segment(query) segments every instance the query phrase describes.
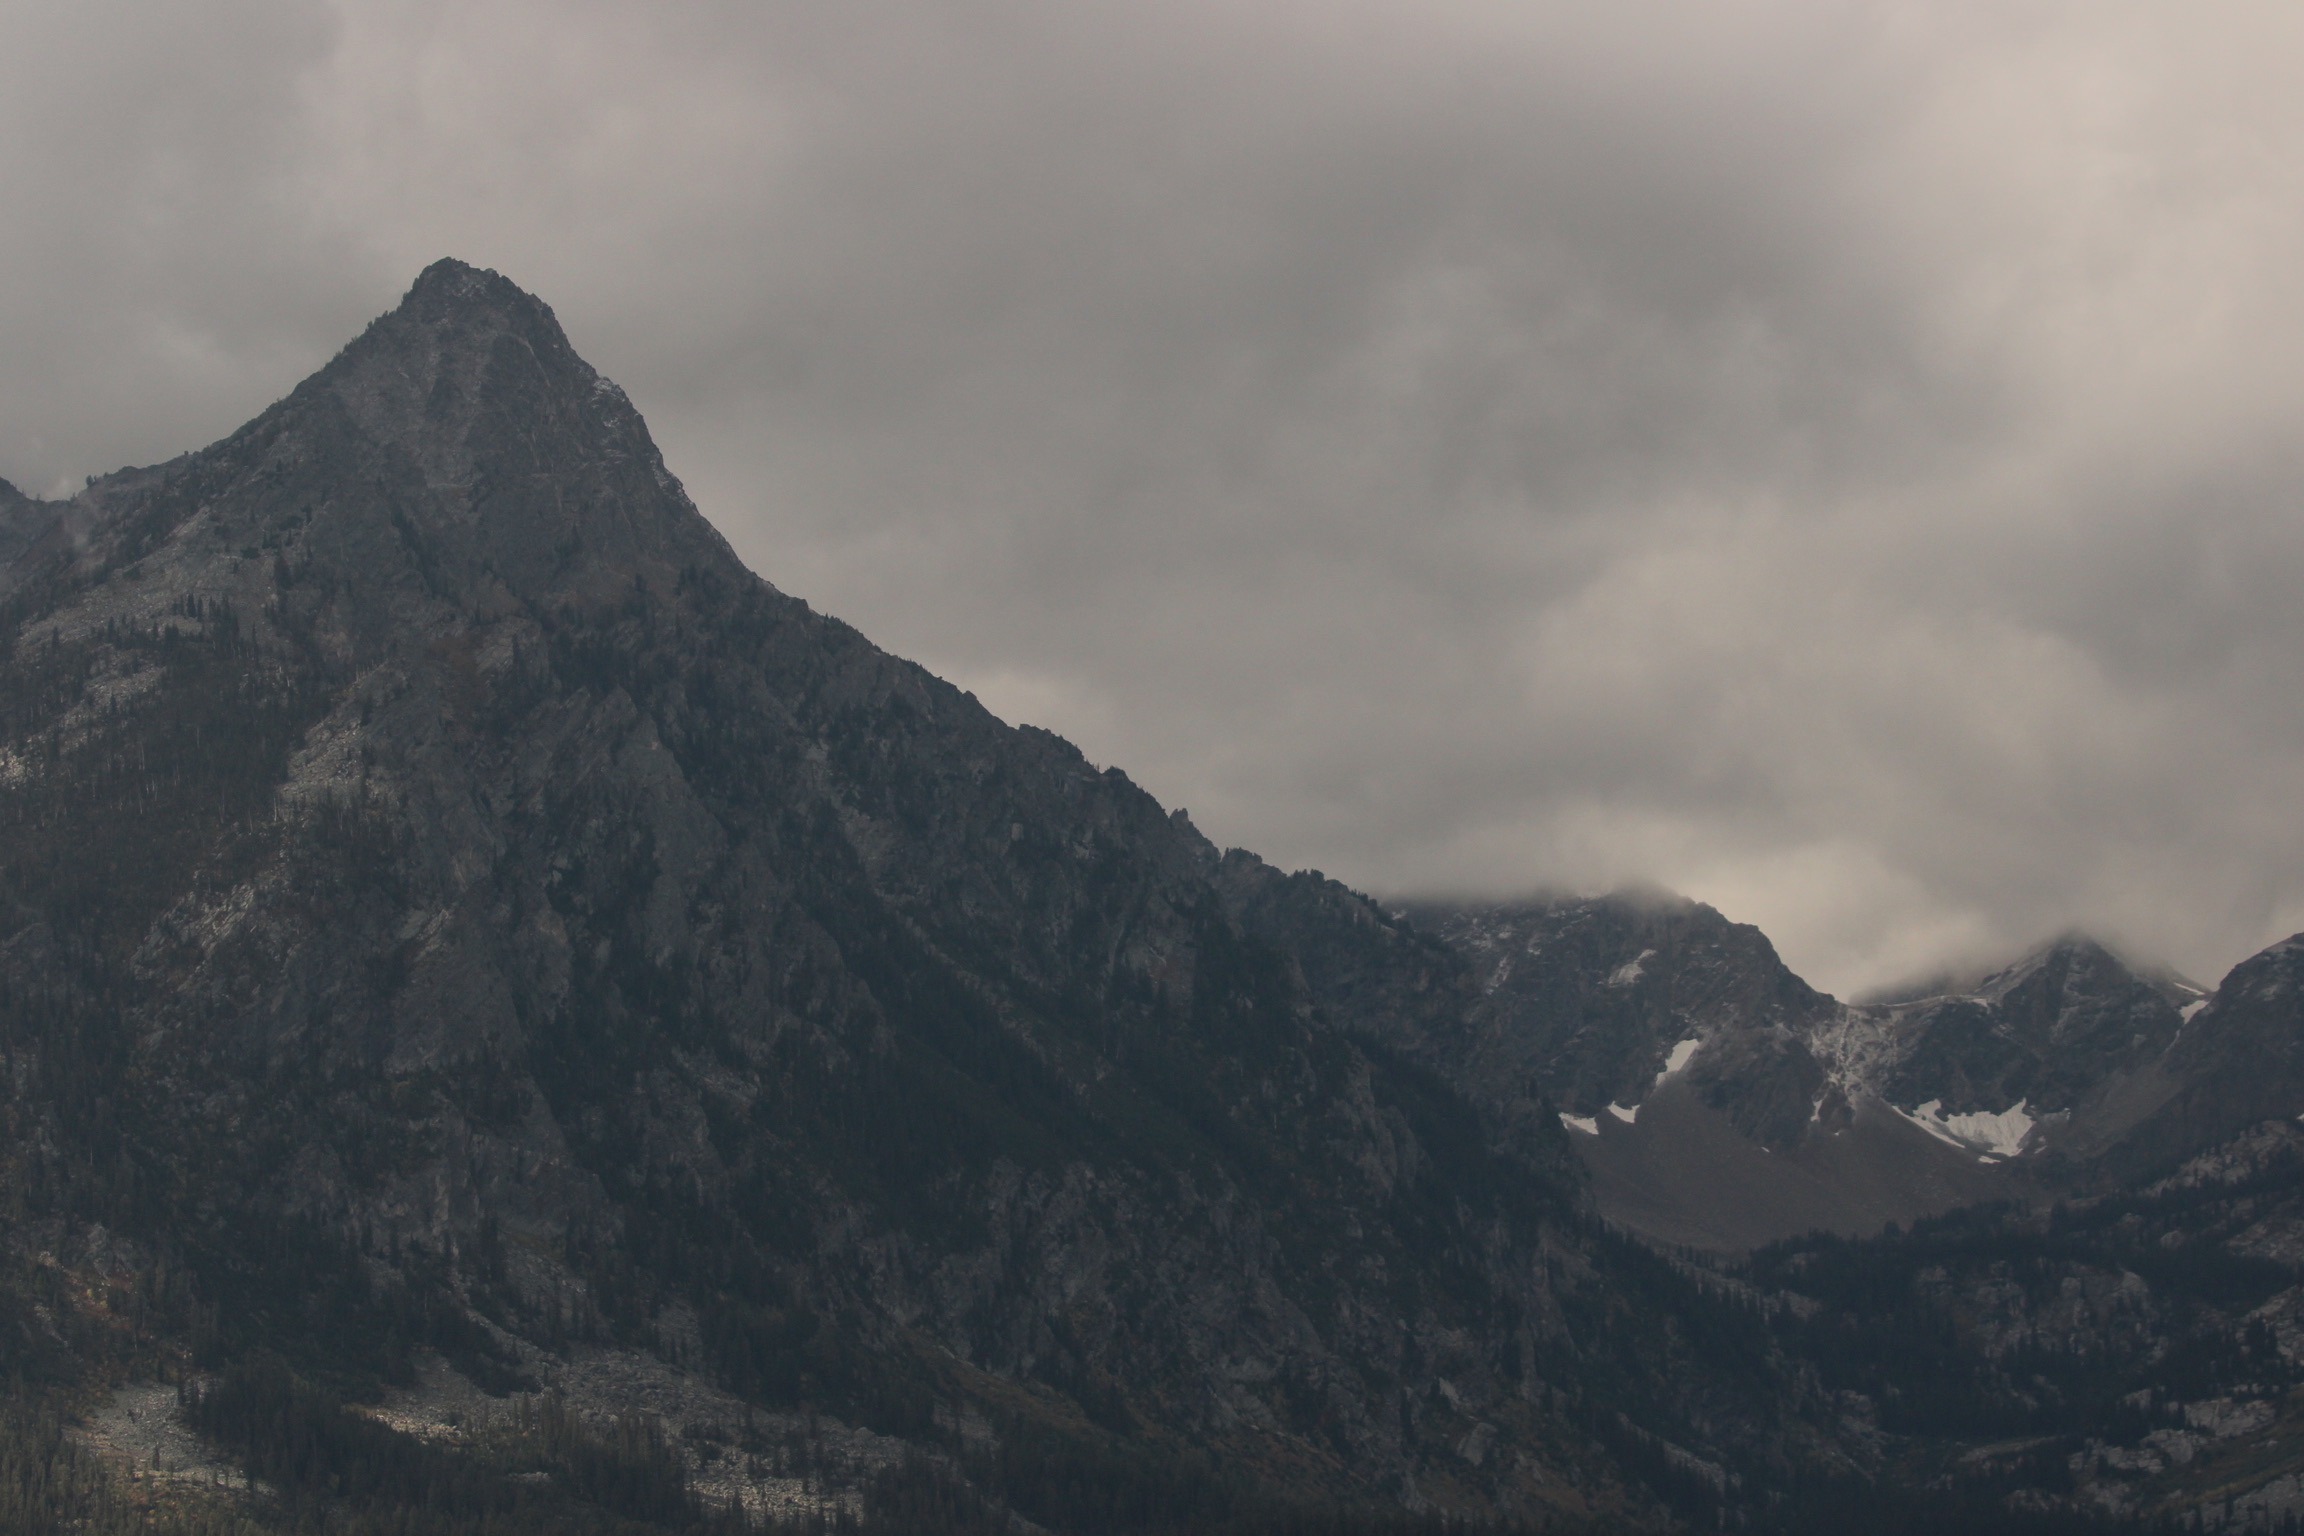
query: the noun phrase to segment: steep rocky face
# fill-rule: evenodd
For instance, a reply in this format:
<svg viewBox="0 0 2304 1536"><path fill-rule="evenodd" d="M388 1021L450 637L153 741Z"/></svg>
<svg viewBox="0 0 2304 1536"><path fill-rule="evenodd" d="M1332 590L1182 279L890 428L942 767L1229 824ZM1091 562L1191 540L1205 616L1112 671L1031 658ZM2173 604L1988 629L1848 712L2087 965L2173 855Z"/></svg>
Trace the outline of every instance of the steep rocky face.
<svg viewBox="0 0 2304 1536"><path fill-rule="evenodd" d="M1450 979L1465 1026L1417 1025L1420 1046L1498 1118L1531 1121L1553 1107L1594 1177L1594 1194L1609 1217L1669 1242L1733 1249L1818 1228L1857 1232L1983 1200L2024 1198L2075 1179L2074 1151L2095 1136L2095 1156L2157 1101L2166 1052L2204 993L2176 976L2138 971L2102 945L2077 937L2056 941L1990 973L1914 988L1898 998L1849 1007L1813 990L1783 965L1763 935L1700 905L1661 896L1618 896L1480 907L1414 906L1406 916L1462 956L1468 975ZM1409 1016L1410 999L1386 998L1386 1015ZM1446 992L1436 980L1419 998Z"/></svg>
<svg viewBox="0 0 2304 1536"><path fill-rule="evenodd" d="M1636 1110L1652 1091L1681 1076L1745 1135L1771 1149L1792 1146L1806 1133L1824 1075L1803 1037L1836 1006L1788 970L1758 928L1731 922L1709 907L1668 896L1617 896L1488 907L1413 906L1409 915L1469 958L1488 1006L1476 1071L1492 1080L1507 1079L1577 1119Z"/></svg>
<svg viewBox="0 0 2304 1536"><path fill-rule="evenodd" d="M2291 1123L2304 1114L2304 935L2297 934L2236 965L2202 1007L2192 1008L2152 1071L2100 1117L2105 1123L2076 1151L2096 1152L2112 1177L2149 1175L2266 1121Z"/></svg>
<svg viewBox="0 0 2304 1536"><path fill-rule="evenodd" d="M2071 1111L2107 1080L2143 1069L2157 1060L2177 1035L2185 1008L2205 999L2205 991L2174 976L2141 974L2109 949L2083 937L2068 937L2043 946L2000 970L1927 996L1881 1008L1899 1039L1898 1051L1872 1086L1886 1098L1904 1107L1935 1099L1946 1114L2000 1111L2025 1102L2036 1117Z"/></svg>
<svg viewBox="0 0 2304 1536"><path fill-rule="evenodd" d="M1886 1106L1850 1066L1873 1056L1885 1020L1843 1006L1793 975L1760 932L1698 904L1651 893L1479 907L1421 906L1409 912L1468 958L1481 994L1450 1074L1483 1103L1517 1098L1525 1115L1554 1112L1590 1176L1596 1206L1612 1220L1661 1242L1733 1252L1814 1229L1858 1233L1978 1201L2022 1193L2006 1177Z"/></svg>
<svg viewBox="0 0 2304 1536"><path fill-rule="evenodd" d="M2289 947L2279 945L2239 967L2213 997L2175 973L2136 966L2099 942L2068 935L1980 975L1941 978L1859 1005L1842 1005L1800 983L1758 933L1692 903L1615 897L1484 908L1418 907L1409 914L1463 956L1481 995L1468 1030L1422 1032L1468 1094L1557 1108L1611 1218L1668 1241L1732 1249L1818 1227L1855 1233L1970 1203L2103 1188L2160 1171L2265 1119L2304 1112L2304 1075L2285 1064L2304 1023L2292 1006Z"/></svg>
<svg viewBox="0 0 2304 1536"><path fill-rule="evenodd" d="M99 480L66 506L10 502L0 697L0 959L20 1244L82 1252L97 1221L113 1268L145 1277L212 1354L264 1345L328 1371L393 1375L423 1341L479 1376L517 1378L522 1351L586 1338L646 1346L757 1402L816 1403L912 1436L963 1420L1214 1446L1276 1486L1490 1510L1645 1506L1688 1465L1841 1457L1743 1340L1715 1359L1656 1317L1721 1310L1679 1271L1597 1229L1542 1147L1495 1151L1467 1102L1425 1067L1455 1038L1461 963L1391 920L1313 888L1292 925L1242 923L1268 881L1050 734L1008 728L963 694L751 576L685 498L623 394L576 357L547 308L495 275L443 262L338 358L241 432L201 454ZM1750 997L1756 1029L1814 994ZM1630 1067L1594 1052L1587 1076L1621 1094ZM1662 1042L1688 997L1638 1011ZM1393 1046L1336 1019L1392 1017Z"/></svg>
<svg viewBox="0 0 2304 1536"><path fill-rule="evenodd" d="M1582 1184L1554 1099L1532 1078L1522 1051L1535 1048L1501 1027L1482 987L1477 955L1435 931L1313 870L1283 873L1242 849L1226 851L1214 880L1231 916L1249 933L1292 956L1320 1015L1357 1039L1393 1052L1443 1078L1482 1110L1489 1134L1566 1184Z"/></svg>
<svg viewBox="0 0 2304 1536"><path fill-rule="evenodd" d="M0 599L5 599L16 583L18 570L24 568L26 555L44 540L54 537L64 517L65 507L28 498L10 483L0 479Z"/></svg>
<svg viewBox="0 0 2304 1536"><path fill-rule="evenodd" d="M1470 958L1444 934L1429 930L1315 870L1283 873L1244 849L1227 850L1216 870L1213 882L1243 926L1282 947L1297 960L1315 1003L1336 1023L1367 1038L1380 1039L1424 1060L1444 1061L1464 1048L1480 994Z"/></svg>

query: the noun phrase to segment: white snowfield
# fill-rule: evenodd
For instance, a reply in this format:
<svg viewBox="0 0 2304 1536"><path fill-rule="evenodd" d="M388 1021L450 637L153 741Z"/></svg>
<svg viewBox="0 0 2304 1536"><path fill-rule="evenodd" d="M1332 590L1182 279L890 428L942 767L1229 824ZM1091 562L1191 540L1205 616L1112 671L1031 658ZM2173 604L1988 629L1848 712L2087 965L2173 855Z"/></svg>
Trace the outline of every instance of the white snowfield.
<svg viewBox="0 0 2304 1536"><path fill-rule="evenodd" d="M1703 1043L1700 1037L1692 1037L1676 1042L1651 1086L1659 1086L1670 1077L1684 1069L1697 1053Z"/></svg>
<svg viewBox="0 0 2304 1536"><path fill-rule="evenodd" d="M2011 1108L1997 1112L1983 1111L1947 1116L1941 1115L1942 1100L1931 1099L1918 1105L1912 1111L1895 1110L1902 1117L1946 1143L1993 1159L2015 1157L2037 1122L2028 1111L2028 1100L2020 1100Z"/></svg>
<svg viewBox="0 0 2304 1536"><path fill-rule="evenodd" d="M1703 1043L1700 1037L1690 1037L1676 1043L1669 1052L1663 1068L1657 1074L1651 1086L1659 1086L1676 1073L1684 1069L1697 1053ZM1561 1112L1560 1118L1564 1125L1589 1135L1599 1135L1598 1116L1583 1117ZM1636 1124L1641 1104L1626 1105L1616 1102L1607 1104L1607 1113L1625 1124ZM1634 960L1625 970L1635 969L1640 961ZM1643 952L1642 960L1653 954L1652 950Z"/></svg>
<svg viewBox="0 0 2304 1536"><path fill-rule="evenodd" d="M1905 1048L1900 1029L1904 1008L1895 1006L1875 1008L1844 1006L1833 1021L1809 1038L1811 1047L1826 1070L1828 1082L1854 1103L1871 1097L1946 1144L1977 1155L1981 1161L1996 1161L2016 1156L2038 1121L2024 1100L2005 1110L1944 1115L1941 1099L1931 1099L1908 1110L1891 1103L1881 1088ZM1812 1119L1820 1117L1822 1097L1812 1111Z"/></svg>

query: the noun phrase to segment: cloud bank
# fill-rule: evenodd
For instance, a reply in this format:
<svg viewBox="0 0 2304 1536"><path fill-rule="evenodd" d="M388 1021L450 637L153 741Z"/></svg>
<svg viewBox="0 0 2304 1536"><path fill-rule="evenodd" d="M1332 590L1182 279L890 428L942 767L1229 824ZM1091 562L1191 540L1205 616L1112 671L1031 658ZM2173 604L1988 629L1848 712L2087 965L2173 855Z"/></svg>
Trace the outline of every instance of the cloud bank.
<svg viewBox="0 0 2304 1536"><path fill-rule="evenodd" d="M1811 980L1841 990L2083 925L2208 976L2304 922L2304 511L2300 499L2304 106L2290 85L2304 14L2269 4L2133 7L2028 0L1982 9L1796 0L1606 8L1558 3L984 4L215 0L199 4L0 10L0 474L40 494L212 440L280 394L445 253L498 268L554 303L580 349L630 390L704 509L762 574L1185 806L1210 835L1383 892L1476 894L1652 879L1761 924Z"/></svg>

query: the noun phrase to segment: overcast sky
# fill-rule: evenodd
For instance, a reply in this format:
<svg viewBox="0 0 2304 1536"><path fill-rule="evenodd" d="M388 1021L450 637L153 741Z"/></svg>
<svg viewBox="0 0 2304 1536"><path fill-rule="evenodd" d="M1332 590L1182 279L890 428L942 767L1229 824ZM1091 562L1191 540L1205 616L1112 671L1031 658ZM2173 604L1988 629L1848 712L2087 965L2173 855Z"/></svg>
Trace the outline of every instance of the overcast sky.
<svg viewBox="0 0 2304 1536"><path fill-rule="evenodd" d="M1649 879L1761 924L1804 975L1841 991L2083 925L2208 977L2304 923L2304 91L2304 11L2287 0L1950 5L1829 0L1209 0L743 0L634 3L0 0L0 474L37 494L214 440L294 385L443 254L497 268L553 303L581 352L627 387L701 506L766 577L1144 784L1216 838L1383 893L1491 894Z"/></svg>

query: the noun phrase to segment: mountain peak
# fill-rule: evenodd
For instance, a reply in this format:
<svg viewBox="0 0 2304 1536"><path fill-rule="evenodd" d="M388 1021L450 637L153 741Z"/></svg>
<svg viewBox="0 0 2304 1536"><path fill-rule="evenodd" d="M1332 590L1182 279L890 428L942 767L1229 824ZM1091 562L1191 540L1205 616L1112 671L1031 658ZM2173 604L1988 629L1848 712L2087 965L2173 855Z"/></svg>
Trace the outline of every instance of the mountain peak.
<svg viewBox="0 0 2304 1536"><path fill-rule="evenodd" d="M423 268L396 307L379 317L369 329L412 325L497 332L512 329L527 333L557 349L569 346L551 305L492 268L480 268L454 258L442 258ZM357 340L347 352L361 345Z"/></svg>
<svg viewBox="0 0 2304 1536"><path fill-rule="evenodd" d="M2033 945L2012 958L1939 971L1857 994L1852 1001L1859 1007L1901 1007L1945 998L1978 997L1997 1000L2029 980L2047 975L2058 988L2091 978L2110 983L2143 982L2178 1007L2207 995L2207 990L2165 965L2137 960L2116 945L2079 929L2070 929Z"/></svg>
<svg viewBox="0 0 2304 1536"><path fill-rule="evenodd" d="M452 257L443 257L426 267L413 282L403 305L440 306L471 303L491 299L542 303L494 270L476 267Z"/></svg>
<svg viewBox="0 0 2304 1536"><path fill-rule="evenodd" d="M2138 960L2117 946L2075 929L2039 944L2014 961L1986 975L1961 990L1999 1000L2024 989L2046 989L2060 995L2104 995L2144 988L2157 994L2172 1007L2180 1008L2207 995L2207 991L2167 966Z"/></svg>
<svg viewBox="0 0 2304 1536"><path fill-rule="evenodd" d="M162 1251L218 1256L185 1305L231 1308L205 1331L353 1376L439 1339L480 1383L558 1385L562 1348L665 1349L674 1358L608 1374L647 1383L686 1363L712 1372L713 1425L805 1403L917 1435L966 1412L1046 1457L1076 1421L1101 1445L1195 1443L1251 1476L1285 1446L1290 1482L1358 1496L1446 1483L1493 1509L1592 1460L1543 1424L1589 1396L1651 1436L1647 1386L1533 1347L1524 1317L1584 1317L1552 1257L1574 1242L1600 1294L1634 1293L1637 1257L1555 1225L1578 1197L1565 1171L1495 1153L1456 1092L1322 1020L1295 954L1232 925L1207 847L1118 772L1096 773L1054 735L1007 728L959 691L752 581L671 479L630 402L575 354L547 308L498 276L447 262L278 407L183 461L101 480L69 510L91 533L43 567L0 665L0 993L11 1061L74 1062L62 1090L15 1070L0 1130L0 1195L31 1224L84 1189L111 1203L68 1208ZM1374 955L1360 969L1389 998L1450 986L1457 967L1361 899L1320 889L1302 907ZM1577 1324L1589 1360L1622 1360L1653 1328L1630 1308ZM31 1311L0 1266L0 1337ZM1525 1360L1543 1364L1549 1397L1514 1397ZM1390 1308L1413 1347L1363 1338ZM1032 1506L1058 1532L1099 1519ZM611 1385L602 1412L644 1406Z"/></svg>
<svg viewBox="0 0 2304 1536"><path fill-rule="evenodd" d="M2045 973L2059 978L2127 974L2133 969L2113 948L2078 930L2071 930L2036 944L2015 958L1970 981L1961 991L1996 997L2032 978Z"/></svg>
<svg viewBox="0 0 2304 1536"><path fill-rule="evenodd" d="M118 472L94 481L66 507L0 496L0 591L67 636L126 625L149 629L180 619L188 606L215 603L255 618L250 643L330 650L342 666L381 654L419 628L431 636L516 613L604 615L708 572L735 591L756 581L690 501L630 400L577 353L549 306L500 274L446 259L427 266L402 299L288 396L229 438L162 466Z"/></svg>
<svg viewBox="0 0 2304 1536"><path fill-rule="evenodd" d="M558 383L590 389L600 376L576 354L551 307L497 272L446 257L423 269L397 306L377 319L314 378L328 379L359 372L381 354L403 370L402 385L423 388L439 385L439 369L483 362L501 340L510 337L531 354L532 361ZM436 408L455 401L435 398L429 402Z"/></svg>
<svg viewBox="0 0 2304 1536"><path fill-rule="evenodd" d="M398 307L381 317L290 398L285 425L311 448L326 444L374 464L373 482L388 487L392 522L424 547L433 563L477 562L527 600L622 594L636 578L655 584L692 565L735 565L733 554L689 501L626 395L577 354L549 305L494 271L445 258L424 269Z"/></svg>

